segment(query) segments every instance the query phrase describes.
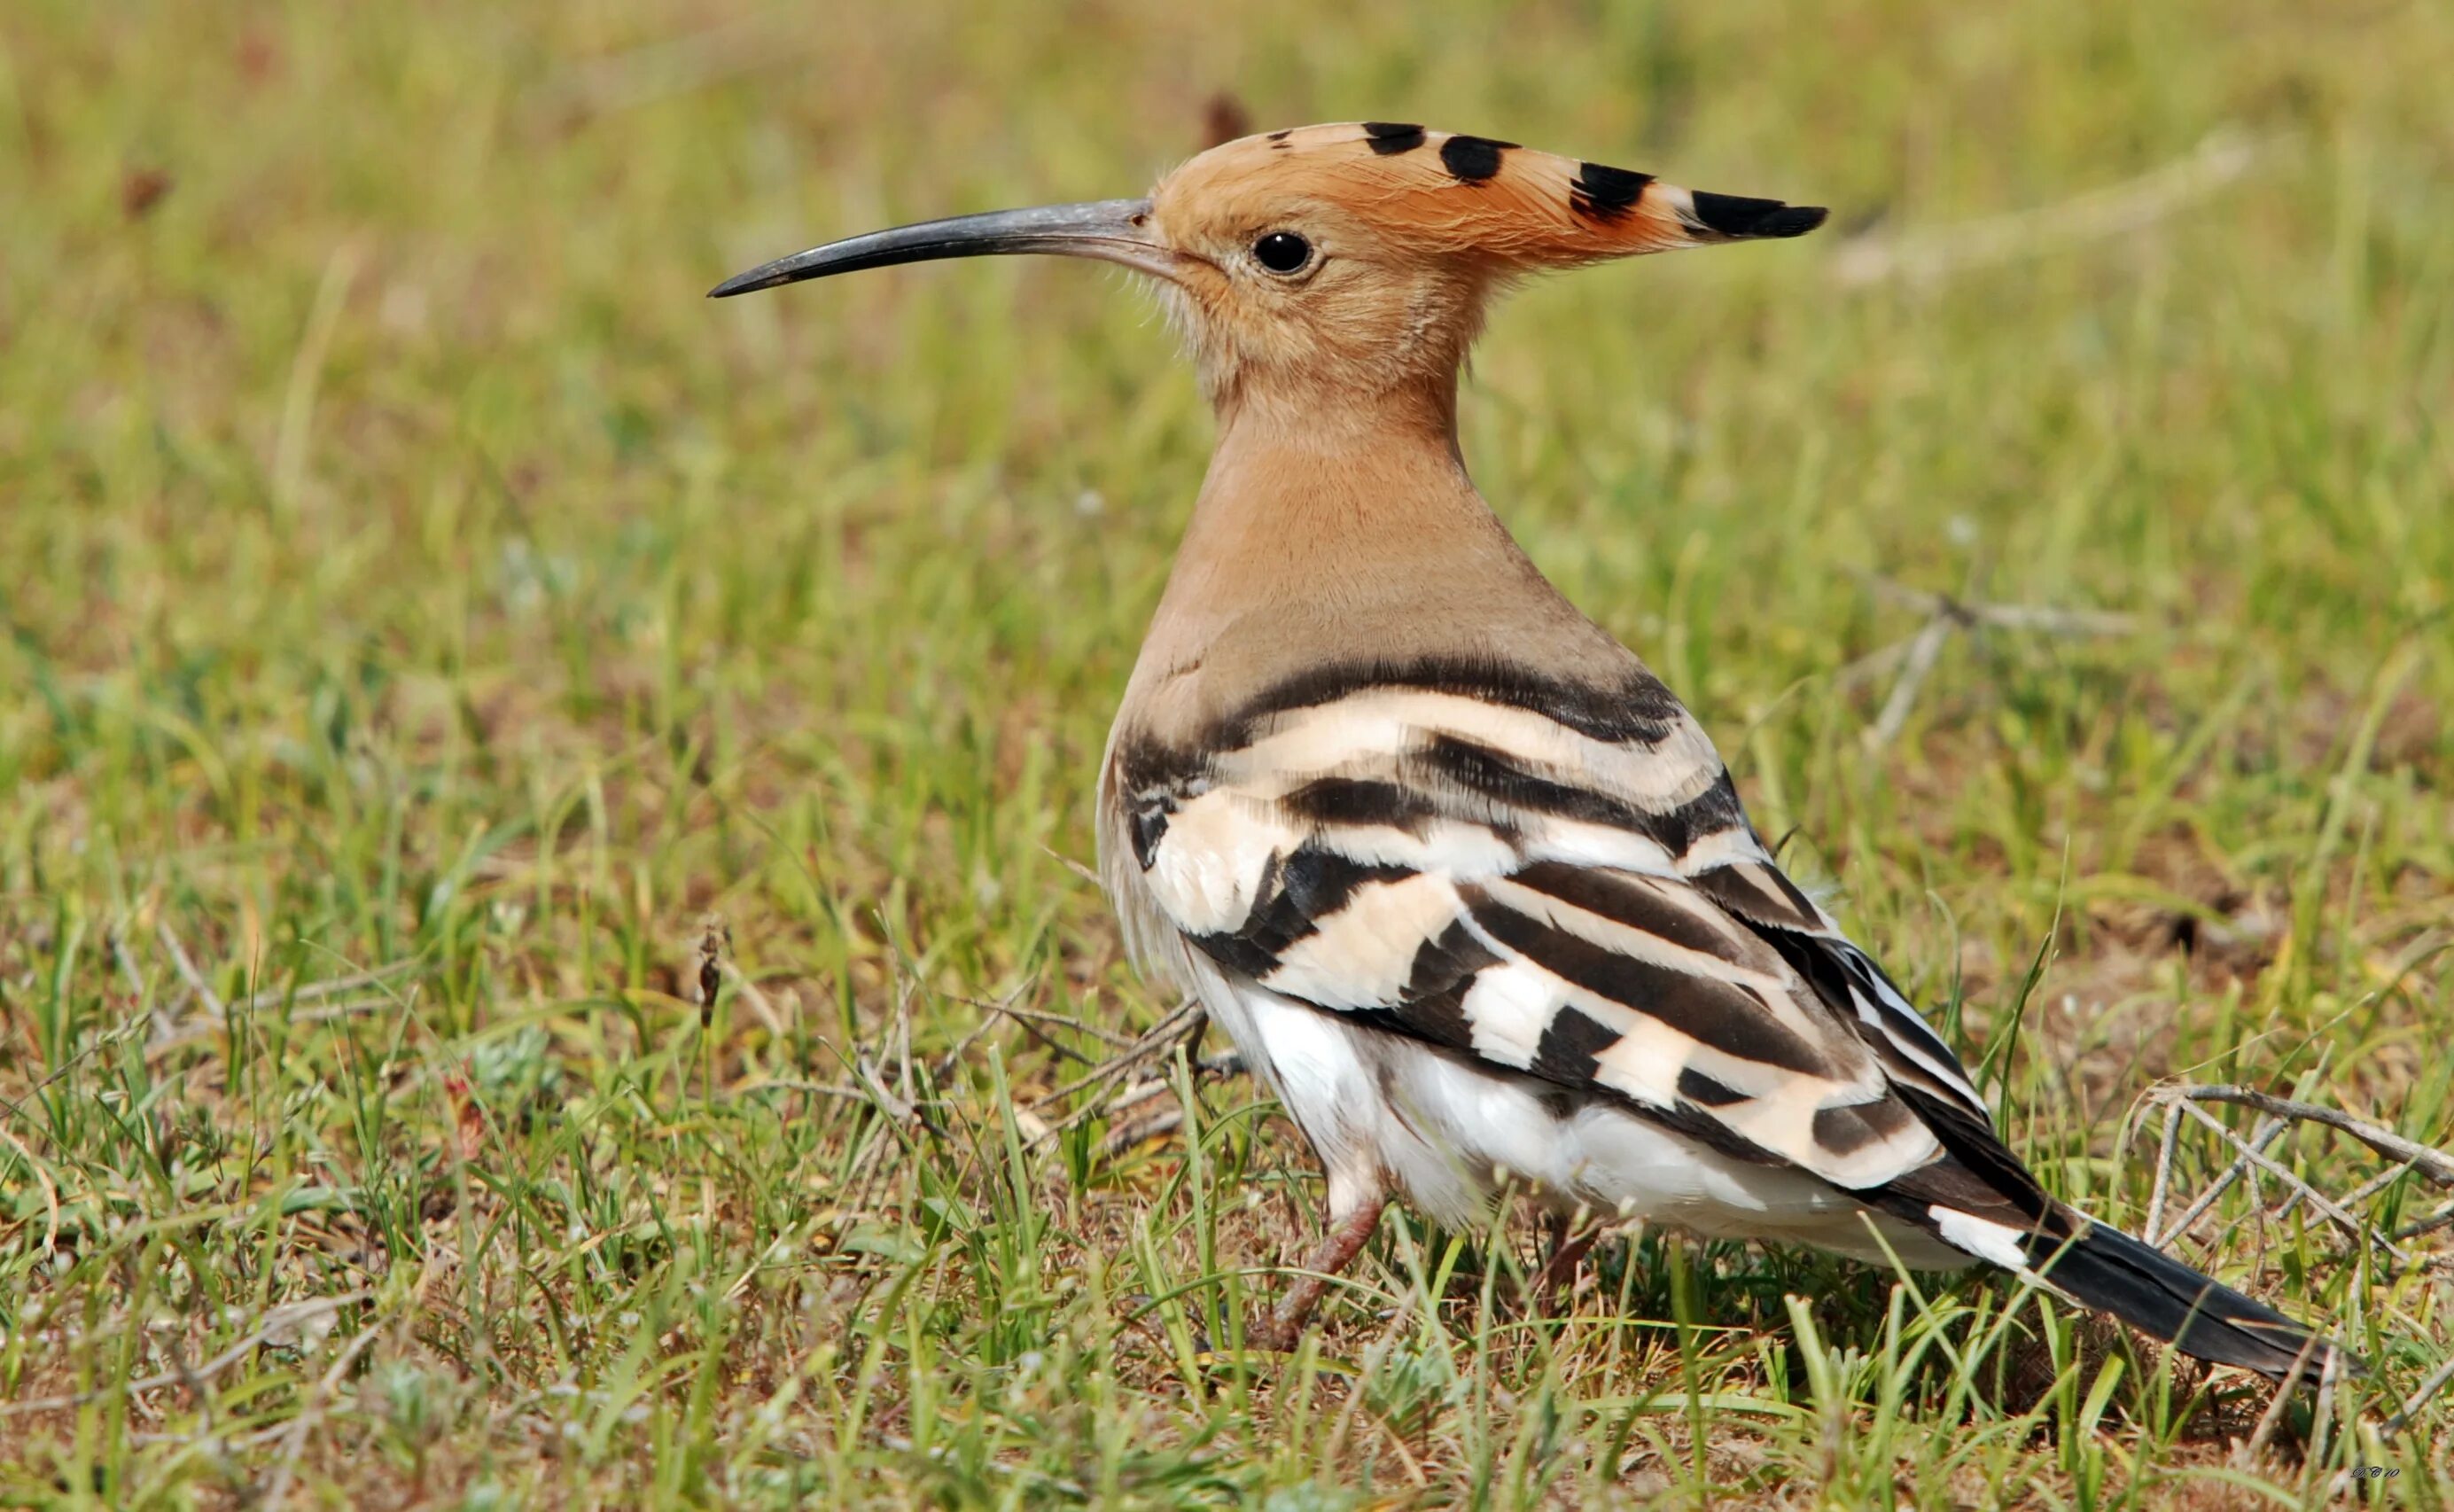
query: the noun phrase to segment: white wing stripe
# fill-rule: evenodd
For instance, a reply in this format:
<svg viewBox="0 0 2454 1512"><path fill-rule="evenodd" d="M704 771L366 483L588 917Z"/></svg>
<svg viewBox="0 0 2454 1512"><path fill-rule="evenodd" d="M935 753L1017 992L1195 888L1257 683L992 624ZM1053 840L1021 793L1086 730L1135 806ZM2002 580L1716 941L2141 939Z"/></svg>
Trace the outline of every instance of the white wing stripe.
<svg viewBox="0 0 2454 1512"><path fill-rule="evenodd" d="M1658 736L1615 742L1522 705L1426 688L1378 686L1238 720L1236 748L1189 754L1143 745L1133 752L1127 825L1142 868L1133 878L1194 950L1285 999L1365 1020L1568 1088L1606 1089L1682 1127L1719 1127L1732 1148L1787 1161L1848 1189L1869 1190L1940 1157L1942 1146L1894 1088L1921 1087L1985 1110L1944 1044L1765 853L1703 732L1681 710L1642 727Z"/></svg>
<svg viewBox="0 0 2454 1512"><path fill-rule="evenodd" d="M1424 941L1436 938L1456 919L1461 906L1454 884L1442 875L1418 875L1398 880L1365 885L1338 912L1316 921L1316 930L1278 954L1278 965L1262 981L1272 989L1329 1008L1349 1012L1402 1000L1418 955Z"/></svg>
<svg viewBox="0 0 2454 1512"><path fill-rule="evenodd" d="M1283 792L1314 776L1406 755L1443 733L1508 753L1512 757L1647 811L1665 813L1708 792L1722 774L1721 764L1703 731L1684 712L1668 736L1655 745L1619 744L1594 739L1532 711L1502 706L1458 695L1409 689L1375 689L1272 716L1268 734L1238 751L1220 756L1227 779Z"/></svg>

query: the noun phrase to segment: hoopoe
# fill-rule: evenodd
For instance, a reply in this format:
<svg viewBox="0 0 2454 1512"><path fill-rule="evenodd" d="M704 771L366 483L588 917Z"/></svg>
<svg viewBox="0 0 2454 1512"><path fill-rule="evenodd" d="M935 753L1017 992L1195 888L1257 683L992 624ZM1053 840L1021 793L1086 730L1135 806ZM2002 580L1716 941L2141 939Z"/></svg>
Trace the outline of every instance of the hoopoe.
<svg viewBox="0 0 2454 1512"><path fill-rule="evenodd" d="M1195 997L1277 1098L1326 1169L1327 1235L1256 1334L1290 1348L1327 1284L1366 1244L1394 1188L1445 1224L1475 1224L1515 1181L1559 1210L1656 1220L1705 1236L1802 1242L1882 1264L2004 1267L2203 1358L2283 1378L2355 1364L2293 1320L2050 1197L2001 1139L1964 1067L1878 964L1775 864L1705 731L1656 675L1544 579L1469 480L1457 439L1457 375L1492 297L1517 277L1625 255L1809 232L1824 210L1681 189L1646 174L1401 123L1283 130L1217 146L1170 172L1148 197L968 215L851 237L774 261L718 285L716 297L916 260L1034 252L1102 259L1151 275L1186 333L1217 421L1216 454L1114 726L1098 784L1100 869L1136 959Z"/></svg>

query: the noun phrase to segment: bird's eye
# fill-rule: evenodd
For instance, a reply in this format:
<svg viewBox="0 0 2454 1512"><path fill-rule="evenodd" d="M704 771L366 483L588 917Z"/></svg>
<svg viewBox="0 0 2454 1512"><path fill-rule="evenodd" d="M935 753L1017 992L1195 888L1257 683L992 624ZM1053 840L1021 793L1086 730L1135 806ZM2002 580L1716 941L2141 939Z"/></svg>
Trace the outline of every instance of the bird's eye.
<svg viewBox="0 0 2454 1512"><path fill-rule="evenodd" d="M1288 232L1275 232L1262 235L1254 245L1253 253L1257 261L1267 271L1280 275L1291 274L1303 269L1312 259L1312 246L1303 236Z"/></svg>

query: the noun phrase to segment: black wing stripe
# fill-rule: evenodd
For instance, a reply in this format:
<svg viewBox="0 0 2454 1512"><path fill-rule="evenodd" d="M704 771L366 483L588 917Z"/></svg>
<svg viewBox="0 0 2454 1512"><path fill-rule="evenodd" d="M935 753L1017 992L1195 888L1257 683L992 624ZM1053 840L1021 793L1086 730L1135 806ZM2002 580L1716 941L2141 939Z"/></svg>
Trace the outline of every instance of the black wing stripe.
<svg viewBox="0 0 2454 1512"><path fill-rule="evenodd" d="M1812 933L1823 927L1820 912L1776 865L1760 862L1716 867L1689 874L1688 880L1724 908L1746 921Z"/></svg>
<svg viewBox="0 0 2454 1512"><path fill-rule="evenodd" d="M1393 781L1326 776L1311 781L1288 794L1280 802L1289 816L1318 826L1386 826L1419 836L1439 812L1436 800L1415 787Z"/></svg>
<svg viewBox="0 0 2454 1512"><path fill-rule="evenodd" d="M1509 879L1585 912L1691 951L1738 965L1761 967L1761 958L1727 922L1679 903L1663 885L1634 875L1552 861L1537 861L1512 873Z"/></svg>
<svg viewBox="0 0 2454 1512"><path fill-rule="evenodd" d="M1703 1107L1714 1108L1726 1107L1748 1100L1748 1095L1733 1088L1706 1074L1690 1067L1681 1070L1677 1082L1677 1095L1687 1101Z"/></svg>
<svg viewBox="0 0 2454 1512"><path fill-rule="evenodd" d="M1619 1033L1571 1005L1559 1009L1543 1032L1529 1069L1544 1079L1569 1085L1587 1085L1597 1080L1598 1057L1620 1040Z"/></svg>
<svg viewBox="0 0 2454 1512"><path fill-rule="evenodd" d="M1912 1018L1913 1030L1878 1016L1872 1023L1861 1005L1871 1009L1883 1000L1860 978L1856 962L1864 958L1846 943L1759 924L1756 931L1803 978L1819 998L1855 1026L1861 1038L1876 1053L1894 1080L1948 1099L1983 1119L1987 1112L1949 1051L1922 1021Z"/></svg>
<svg viewBox="0 0 2454 1512"><path fill-rule="evenodd" d="M1894 1098L1888 1097L1870 1102L1822 1107L1817 1111L1812 1121L1812 1133L1818 1146L1837 1156L1845 1157L1905 1131L1915 1119L1908 1108Z"/></svg>
<svg viewBox="0 0 2454 1512"><path fill-rule="evenodd" d="M1795 1166L1795 1161L1753 1142L1706 1110L1700 1099L1667 1109L1641 1101L1617 1089L1592 1080L1557 1080L1550 1073L1553 1065L1538 1056L1535 1063L1524 1068L1527 1074L1560 1086L1563 1096L1607 1104L1659 1127L1676 1132L1717 1153L1753 1164L1774 1167ZM1389 1008L1362 1010L1341 1016L1346 1019L1434 1048L1478 1067L1489 1064L1472 1049L1471 1026L1460 1006L1464 985L1438 997Z"/></svg>
<svg viewBox="0 0 2454 1512"><path fill-rule="evenodd" d="M1478 971L1500 960L1461 918L1450 924L1438 937L1426 940L1418 947L1405 990L1408 1000L1418 1000L1455 989L1460 994Z"/></svg>
<svg viewBox="0 0 2454 1512"><path fill-rule="evenodd" d="M1358 862L1332 849L1310 843L1287 857L1273 856L1264 870L1254 908L1235 931L1187 936L1191 942L1222 965L1257 979L1268 976L1293 945L1318 933L1364 886L1409 877L1417 874L1402 866Z"/></svg>
<svg viewBox="0 0 2454 1512"><path fill-rule="evenodd" d="M1463 998L1474 982L1470 976L1437 993L1407 1000L1392 1008L1359 1010L1346 1016L1364 1024L1449 1050L1473 1056L1473 1024L1463 1006Z"/></svg>
<svg viewBox="0 0 2454 1512"><path fill-rule="evenodd" d="M1499 904L1478 888L1460 889L1475 924L1499 943L1579 989L1660 1021L1708 1048L1738 1058L1808 1076L1830 1077L1833 1069L1818 1050L1779 1021L1756 997L1738 985L1629 957Z"/></svg>
<svg viewBox="0 0 2454 1512"><path fill-rule="evenodd" d="M1624 829L1643 828L1645 818L1633 807L1589 788L1559 782L1487 745L1448 734L1432 737L1418 758L1430 775L1511 809Z"/></svg>
<svg viewBox="0 0 2454 1512"><path fill-rule="evenodd" d="M1965 1101L1977 1097L1957 1058L1937 1032L1908 1005L1906 998L1872 959L1845 940L1833 940L1829 945L1844 965L1864 986L1864 998L1873 1004L1884 1033L1903 1051L1940 1076ZM1981 1099L1974 1105L1981 1114L1985 1111Z"/></svg>
<svg viewBox="0 0 2454 1512"><path fill-rule="evenodd" d="M1230 752L1254 744L1281 715L1335 703L1348 696L1398 689L1451 695L1539 715L1591 739L1652 747L1665 740L1685 722L1685 712L1664 684L1640 667L1602 682L1551 678L1499 658L1434 657L1396 661L1367 658L1333 664L1283 679L1205 731L1196 744L1208 751Z"/></svg>
<svg viewBox="0 0 2454 1512"><path fill-rule="evenodd" d="M1639 829L1661 843L1675 858L1687 856L1702 839L1747 828L1744 810L1726 769L1702 794L1683 804L1662 812L1646 815Z"/></svg>
<svg viewBox="0 0 2454 1512"><path fill-rule="evenodd" d="M1111 772L1122 844L1197 954L1266 990L1483 1065L1625 1106L1751 1159L1800 1165L1853 1191L1873 1194L1941 1152L1906 1095L1988 1129L1985 1112L1949 1051L1890 982L1762 851L1733 783L1700 729L1648 673L1597 681L1546 679L1504 664L1454 661L1401 665L1356 662L1288 679L1208 728L1188 752L1120 738Z"/></svg>

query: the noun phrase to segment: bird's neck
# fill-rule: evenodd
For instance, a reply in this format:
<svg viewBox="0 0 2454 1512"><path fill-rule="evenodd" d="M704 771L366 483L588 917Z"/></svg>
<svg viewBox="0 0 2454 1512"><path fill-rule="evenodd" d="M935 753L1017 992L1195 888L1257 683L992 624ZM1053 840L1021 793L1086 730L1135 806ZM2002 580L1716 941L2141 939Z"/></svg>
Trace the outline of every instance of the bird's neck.
<svg viewBox="0 0 2454 1512"><path fill-rule="evenodd" d="M1305 409L1252 400L1221 409L1217 444L1171 579L1165 610L1199 621L1240 616L1257 605L1290 599L1326 600L1362 608L1425 563L1513 554L1516 549L1469 477L1456 440L1453 384L1445 393L1404 392L1342 398Z"/></svg>
<svg viewBox="0 0 2454 1512"><path fill-rule="evenodd" d="M1221 407L1217 449L1135 678L1135 694L1151 697L1164 682L1197 680L1208 689L1193 702L1209 707L1230 688L1249 688L1313 668L1326 653L1340 652L1393 664L1419 658L1495 657L1560 646L1571 655L1613 644L1552 588L1493 514L1468 475L1456 440L1454 379L1437 388L1386 392L1294 410L1250 400Z"/></svg>

